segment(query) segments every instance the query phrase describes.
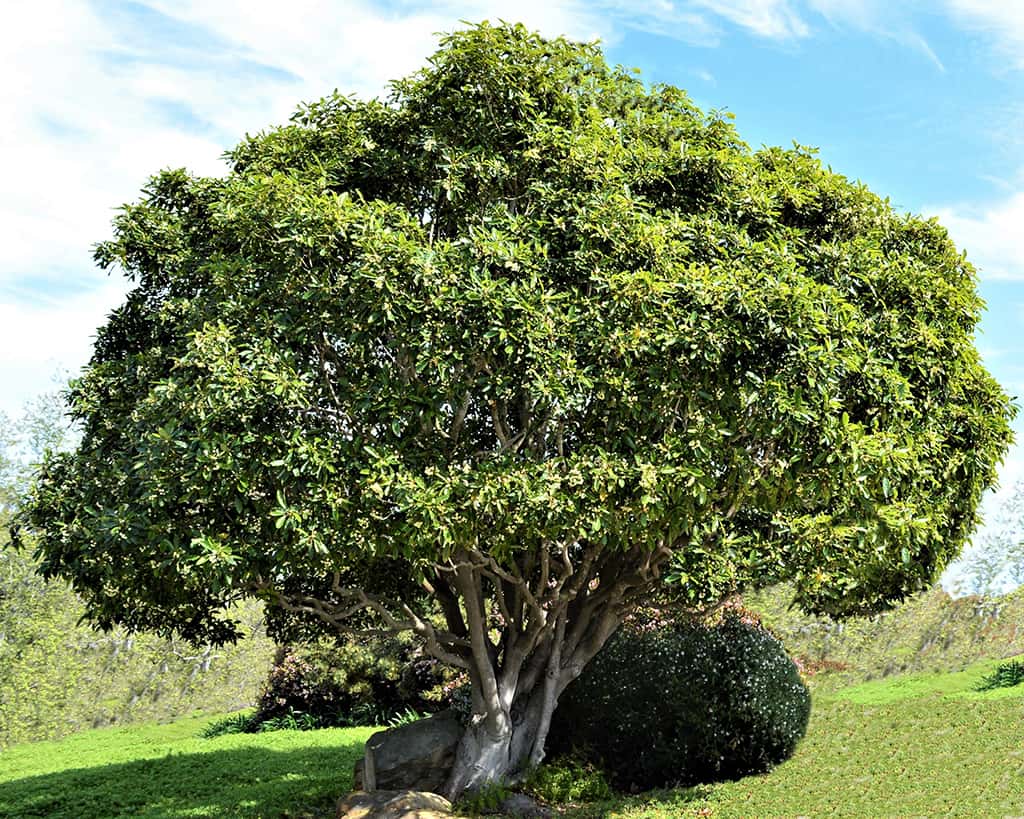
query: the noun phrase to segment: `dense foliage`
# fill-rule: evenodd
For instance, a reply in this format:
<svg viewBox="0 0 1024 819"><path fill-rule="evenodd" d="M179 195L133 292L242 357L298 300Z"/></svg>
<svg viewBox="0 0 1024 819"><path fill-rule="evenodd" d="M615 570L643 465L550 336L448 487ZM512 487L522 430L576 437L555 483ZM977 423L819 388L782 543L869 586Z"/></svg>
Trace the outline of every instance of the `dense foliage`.
<svg viewBox="0 0 1024 819"><path fill-rule="evenodd" d="M444 708L444 673L435 659L423 656L419 646L407 637L396 636L385 639L322 640L315 643L281 648L261 693L249 730L259 730L262 723L287 716L312 718L317 726L383 725L409 712L426 713Z"/></svg>
<svg viewBox="0 0 1024 819"><path fill-rule="evenodd" d="M246 139L229 154L230 172L220 180L164 171L116 218L114 239L97 248L98 263L123 269L135 287L99 332L90 366L70 392L83 435L77 450L48 459L23 522L37 534L44 573L70 580L98 624L178 632L194 640L230 641L238 630L226 607L245 595L264 599L280 635L299 628L414 630L434 656L468 671L475 710L450 793L540 761L553 702L634 606L662 587L692 606L716 601L738 588L789 579L802 608L840 615L876 609L925 586L962 546L1010 436L1011 404L981 364L972 337L981 309L972 268L938 223L896 213L885 199L827 169L806 148L750 150L723 116L699 112L683 91L608 66L596 46L539 38L520 27L479 25L447 37L425 69L393 84L389 98L366 102L335 95L302 108L289 124ZM442 607L446 627L431 624L425 597Z"/></svg>
<svg viewBox="0 0 1024 819"><path fill-rule="evenodd" d="M549 739L553 750L579 752L605 769L619 786L647 788L721 780L762 772L790 756L806 730L811 708L810 694L780 641L747 614L729 608L718 622L636 623L622 627L564 694L555 715Z"/></svg>

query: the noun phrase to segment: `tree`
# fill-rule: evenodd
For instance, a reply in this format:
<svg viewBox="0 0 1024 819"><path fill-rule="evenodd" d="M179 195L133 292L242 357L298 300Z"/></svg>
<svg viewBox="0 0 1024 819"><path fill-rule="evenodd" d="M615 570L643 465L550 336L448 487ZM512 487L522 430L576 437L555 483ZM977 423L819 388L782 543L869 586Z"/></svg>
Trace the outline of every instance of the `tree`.
<svg viewBox="0 0 1024 819"><path fill-rule="evenodd" d="M606 65L598 48L485 24L448 36L424 70L394 84L388 99L362 102L336 94L301 109L288 125L246 139L228 155L231 171L222 180L164 171L117 217L115 239L97 246L98 264L123 269L136 285L99 333L90 365L69 394L84 437L76 452L47 460L23 524L38 533L44 573L71 579L95 621L224 642L236 634L225 607L244 595L265 600L278 634L308 629L414 631L434 656L469 673L474 708L447 791L451 796L539 761L556 699L634 606L658 593L690 607L710 606L736 590L791 579L802 608L839 615L875 610L926 586L962 545L1009 440L1012 404L980 364L971 336L981 310L973 269L937 223L899 214L867 189L823 168L809 149L748 149L722 114L703 115L677 87L653 85Z"/></svg>
<svg viewBox="0 0 1024 819"><path fill-rule="evenodd" d="M984 529L979 530L974 540L957 561L958 572L955 582L955 590L962 594L976 594L986 598L996 597L1024 584L1024 481L1018 481L992 503L991 518Z"/></svg>
<svg viewBox="0 0 1024 819"><path fill-rule="evenodd" d="M1006 551L1009 577L1015 588L1024 585L1024 481L1018 480L1011 489L1009 497L1005 501L997 519L997 524L1003 527L1004 544Z"/></svg>

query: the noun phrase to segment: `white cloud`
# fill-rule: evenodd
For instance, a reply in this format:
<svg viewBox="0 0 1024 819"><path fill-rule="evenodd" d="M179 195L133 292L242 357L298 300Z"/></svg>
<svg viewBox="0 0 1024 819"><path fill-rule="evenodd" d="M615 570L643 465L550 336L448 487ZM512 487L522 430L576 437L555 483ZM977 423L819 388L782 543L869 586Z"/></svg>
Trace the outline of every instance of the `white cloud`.
<svg viewBox="0 0 1024 819"><path fill-rule="evenodd" d="M286 120L299 101L317 99L334 88L368 97L383 92L388 81L418 68L437 45L438 33L460 27L460 20L513 19L549 35L614 42L627 27L655 32L689 42L712 43L722 34L714 22L728 21L769 37L804 31L783 0L658 2L638 8L627 0L521 0L513 6L498 0L406 0L386 8L363 0L293 0L285 5L267 0L140 0L134 4L88 0L35 0L5 5L0 33L0 118L0 149L5 157L4 194L0 201L0 380L7 405L21 405L57 367L76 371L86 360L94 326L122 295L91 262L91 245L109 236L115 207L134 199L148 176L163 167L185 167L201 175L224 172L220 154L244 135Z"/></svg>
<svg viewBox="0 0 1024 819"><path fill-rule="evenodd" d="M986 33L993 37L1001 44L1002 50L1017 68L1024 68L1024 4L1017 0L945 0L946 5L952 14L965 25Z"/></svg>
<svg viewBox="0 0 1024 819"><path fill-rule="evenodd" d="M85 3L42 1L8 8L3 46L0 50L0 73L7 79L0 87L0 107L5 125L0 131L0 148L7 159L4 172L5 194L0 205L3 250L0 259L0 287L13 285L43 271L88 279L90 245L107 234L112 207L133 197L146 176L163 164L187 164L205 171L212 168L221 149L218 145L167 123L154 122L148 98L132 85L130 72L95 59L98 53L119 53L123 49Z"/></svg>
<svg viewBox="0 0 1024 819"><path fill-rule="evenodd" d="M961 250L965 250L982 277L992 279L1008 279L1024 281L1024 192L1018 192L1006 199L984 207L961 206L934 208L930 210L949 231L954 241Z"/></svg>
<svg viewBox="0 0 1024 819"><path fill-rule="evenodd" d="M42 0L5 7L0 44L0 71L6 79L0 88L0 147L7 158L0 212L0 292L22 291L32 278L63 276L85 286L98 281L90 260L90 245L108 235L114 207L134 199L148 175L163 167L183 166L203 175L223 172L220 154L245 134L286 120L299 101L319 98L334 88L368 97L384 92L386 83L419 67L436 46L439 32L459 27L460 21L512 17L549 35L564 34L576 39L614 41L623 21L691 38L714 37L711 26L665 2L637 15L616 0L600 4L523 0L512 8L496 0L450 0L438 3L406 3L393 12L359 1L295 0L287 4L246 0L142 0L126 18L125 4L94 4L84 0ZM178 43L160 36L161 18L179 22ZM188 42L189 35L211 39L203 46ZM169 107L193 121L191 125L168 113Z"/></svg>
<svg viewBox="0 0 1024 819"><path fill-rule="evenodd" d="M405 3L399 13L390 13L365 2L330 2L326 0L294 0L286 5L235 0L211 3L206 0L143 0L147 5L171 17L214 33L232 48L291 73L298 81L298 89L293 84L283 98L286 108L276 112L279 117L292 109L297 89L305 98L319 97L334 87L368 96L382 92L387 82L417 69L436 46L438 33L460 26L458 21L511 18L550 35L564 34L580 40L611 37L615 31L607 16L593 13L583 2L558 3L523 0L513 8L499 2L465 0L433 3Z"/></svg>
<svg viewBox="0 0 1024 819"><path fill-rule="evenodd" d="M50 385L51 374L60 368L75 371L87 360L95 328L124 295L124 283L111 281L91 264L91 245L108 236L115 207L136 197L147 177L161 168L183 166L203 175L224 172L220 154L247 133L284 121L300 100L316 99L336 87L368 96L383 92L386 81L412 71L436 47L436 33L457 27L459 19L500 18L503 10L499 2L432 3L391 12L358 2L202 2L91 3L86 0L38 0L5 5L0 40L0 118L0 149L6 158L0 219L0 406L10 411ZM562 4L523 0L513 14L550 35L564 32L580 40L613 35L610 19L594 15L581 3Z"/></svg>
<svg viewBox="0 0 1024 819"><path fill-rule="evenodd" d="M807 0L808 6L823 16L831 23L836 26L843 25L850 25L863 30L871 29L883 15L884 5L876 0Z"/></svg>
<svg viewBox="0 0 1024 819"><path fill-rule="evenodd" d="M664 0L639 5L628 0L521 0L514 5L496 0L403 0L385 7L363 0L293 0L285 5L267 0L139 0L135 3L88 0L35 0L5 5L0 40L0 118L0 148L6 158L0 220L0 318L27 333L16 345L6 329L0 359L0 378L6 398L18 403L35 389L34 372L44 364L30 349L47 350L55 365L75 369L85 360L91 326L80 345L53 343L89 323L71 316L102 316L97 299L111 309L120 294L91 262L91 244L108 236L115 206L134 199L147 176L162 167L183 166L202 174L222 173L221 153L245 134L285 120L300 100L316 99L334 88L367 96L383 93L387 82L419 67L436 46L438 33L459 27L459 20L514 19L546 34L614 43L627 28L653 32L689 43L714 44L733 27L759 37L783 42L811 36L824 16L836 24L870 31L890 26L892 3L870 0ZM990 211L949 210L947 222L988 275L1021 275L1021 245L1007 228L1022 212L1024 199L1017 197ZM945 0L962 19L980 27L1003 24L1024 33L1024 14L984 0Z"/></svg>
<svg viewBox="0 0 1024 819"><path fill-rule="evenodd" d="M891 40L924 57L943 73L946 69L941 59L928 42L915 28L913 12L922 5L921 0L907 0L901 3L893 3L886 0L806 0L808 7L823 17L836 28L851 28L870 33L876 36Z"/></svg>
<svg viewBox="0 0 1024 819"><path fill-rule="evenodd" d="M811 30L789 0L695 0L695 6L712 12L762 37L774 39L788 39L808 36Z"/></svg>
<svg viewBox="0 0 1024 819"><path fill-rule="evenodd" d="M127 290L125 280L118 278L109 278L100 286L86 294L42 301L36 304L0 303L0 350L4 351L2 370L4 389L0 391L0 411L12 417L18 416L26 401L36 396L54 389L53 377L72 367L78 367L88 359L97 328L103 324L112 307L120 303Z"/></svg>

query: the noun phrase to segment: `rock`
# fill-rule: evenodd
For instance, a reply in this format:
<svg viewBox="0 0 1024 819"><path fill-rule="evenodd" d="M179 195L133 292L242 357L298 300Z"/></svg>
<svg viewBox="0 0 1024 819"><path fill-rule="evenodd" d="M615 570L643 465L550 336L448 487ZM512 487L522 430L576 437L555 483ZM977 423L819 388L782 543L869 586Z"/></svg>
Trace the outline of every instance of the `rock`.
<svg viewBox="0 0 1024 819"><path fill-rule="evenodd" d="M454 711L448 710L416 722L372 734L366 745L366 755L356 763L354 774L354 787L370 792L378 789L395 791L410 790L438 792L443 789L455 759L456 748L465 730Z"/></svg>
<svg viewBox="0 0 1024 819"><path fill-rule="evenodd" d="M550 810L525 794L513 793L505 797L498 806L498 812L504 815L515 817L522 817L526 819L548 819L552 814Z"/></svg>
<svg viewBox="0 0 1024 819"><path fill-rule="evenodd" d="M339 801L337 808L337 819L451 819L451 802L436 794L414 791L379 790L371 793L356 791Z"/></svg>

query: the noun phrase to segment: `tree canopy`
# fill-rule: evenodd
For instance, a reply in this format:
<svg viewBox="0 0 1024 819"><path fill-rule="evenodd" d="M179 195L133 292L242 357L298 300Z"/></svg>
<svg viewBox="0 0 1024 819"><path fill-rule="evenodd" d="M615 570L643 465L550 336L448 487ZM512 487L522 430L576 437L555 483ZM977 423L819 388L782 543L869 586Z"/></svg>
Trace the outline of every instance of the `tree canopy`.
<svg viewBox="0 0 1024 819"><path fill-rule="evenodd" d="M748 148L725 115L699 112L683 91L607 66L597 46L541 38L519 26L482 25L447 36L425 69L393 84L388 98L362 101L337 94L301 108L288 124L248 138L227 154L231 171L221 179L165 170L116 218L114 239L96 249L99 265L123 269L135 286L99 333L90 365L69 393L72 412L84 430L79 448L46 462L24 523L38 532L44 571L70 579L99 624L177 631L196 639L230 640L235 628L222 612L240 595L264 598L281 631L314 621L327 628L412 628L438 656L471 674L478 725L503 742L504 763L489 762L481 735L465 742L463 772L450 791L510 772L543 754L544 714L631 607L657 593L697 608L738 590L791 579L803 609L840 615L876 610L926 586L959 550L976 523L975 508L1010 440L1011 403L980 362L972 337L982 309L974 270L937 222L902 214L862 185L824 168L809 148ZM538 715L523 745L510 738L517 711Z"/></svg>

